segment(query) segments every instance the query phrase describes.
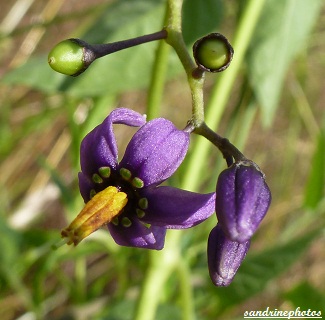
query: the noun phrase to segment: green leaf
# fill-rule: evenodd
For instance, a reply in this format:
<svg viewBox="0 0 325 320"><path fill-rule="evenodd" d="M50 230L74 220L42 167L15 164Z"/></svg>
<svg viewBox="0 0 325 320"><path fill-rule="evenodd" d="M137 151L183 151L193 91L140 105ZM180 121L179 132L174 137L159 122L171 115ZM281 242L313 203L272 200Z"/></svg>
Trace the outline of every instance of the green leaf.
<svg viewBox="0 0 325 320"><path fill-rule="evenodd" d="M61 176L57 169L49 164L44 157L39 157L39 163L42 168L50 175L51 179L55 185L59 188L61 195L63 203L68 207L73 207L74 203L74 194L73 192L65 182L63 178Z"/></svg>
<svg viewBox="0 0 325 320"><path fill-rule="evenodd" d="M17 231L9 227L4 217L0 213L0 249L1 247L0 254L0 260L2 266L6 265L11 266L15 263L20 256L19 249L22 239L21 234ZM0 268L1 271L1 265Z"/></svg>
<svg viewBox="0 0 325 320"><path fill-rule="evenodd" d="M18 68L13 70L5 75L1 80L4 83L11 85L23 85L37 89L42 91L46 93L52 93L56 91L67 76L53 71L49 66L47 62L47 55L30 58L25 64Z"/></svg>
<svg viewBox="0 0 325 320"><path fill-rule="evenodd" d="M310 309L314 311L324 310L323 309L325 305L325 295L318 291L317 289L307 282L304 281L291 290L285 293L284 297L292 302L295 307L300 307L301 310L306 310Z"/></svg>
<svg viewBox="0 0 325 320"><path fill-rule="evenodd" d="M261 291L265 288L270 280L275 278L290 267L298 259L320 232L311 232L284 244L276 246L255 255L248 254L233 282L229 287L217 289L218 297L221 310L232 305L238 304Z"/></svg>
<svg viewBox="0 0 325 320"><path fill-rule="evenodd" d="M113 305L108 305L102 310L96 314L95 315L95 319L116 320L127 320L131 319L129 316L133 314L135 307L135 302L128 299L124 299L119 301L114 301Z"/></svg>
<svg viewBox="0 0 325 320"><path fill-rule="evenodd" d="M284 0L280 1L268 0L265 4L262 15L258 24L256 30L249 52L248 59L248 71L252 85L260 104L262 108L262 118L264 125L270 125L276 111L284 80L286 73L294 58L305 45L309 34L313 26L316 21L322 5L322 0L313 0L309 1L301 0Z"/></svg>
<svg viewBox="0 0 325 320"><path fill-rule="evenodd" d="M147 86L150 78L150 74L155 54L156 43L148 43L136 47L114 53L97 61L82 75L76 79L69 89L72 94L80 96L84 94L94 96L110 93L114 93ZM84 35L85 40L91 42L110 42L117 41L155 32L160 30L163 24L164 14L164 6L162 1L153 1L144 0L133 2L131 6L129 1L119 1L105 12L95 26ZM104 39L99 39L99 35L104 35ZM63 86L64 90L68 86Z"/></svg>
<svg viewBox="0 0 325 320"><path fill-rule="evenodd" d="M64 76L53 71L48 65L46 57L35 57L19 68L11 72L4 77L3 81L10 84L21 84L36 88L46 92L69 91L69 93L80 97L101 95L108 92L113 93L120 92L125 90L144 87L148 84L151 69L155 53L156 43L148 43L112 54L95 61L89 69L83 74L76 78L72 78ZM96 21L94 26L87 31L82 38L88 42L93 43L100 43L117 41L155 32L160 30L163 24L164 12L164 2L160 0L158 1L142 0L131 2L127 0L120 0L107 7Z"/></svg>
<svg viewBox="0 0 325 320"><path fill-rule="evenodd" d="M182 27L183 35L185 43L190 44L197 40L197 39L206 35L217 28L222 20L223 12L223 4L221 0L207 0L203 1L191 0L185 0L183 6L183 16Z"/></svg>
<svg viewBox="0 0 325 320"><path fill-rule="evenodd" d="M314 154L310 168L310 172L306 186L305 193L304 205L308 208L315 209L320 201L324 196L325 172L325 132L321 132L318 138L318 142Z"/></svg>
<svg viewBox="0 0 325 320"><path fill-rule="evenodd" d="M143 88L148 86L157 43L147 43L142 45L115 53L99 59L92 64L86 72L75 78L62 75L53 71L47 63L47 55L32 58L22 66L10 72L3 77L2 81L8 84L16 84L25 85L49 93L60 91L66 92L77 97L92 97L109 94L114 94L133 89ZM163 25L165 2L161 0L154 1L148 0L136 0L131 5L129 0L120 0L108 6L97 19L95 23L81 38L90 43L98 43L113 42L159 31ZM218 26L221 18L221 0L209 0L205 3L192 0L187 0L184 6L184 21L183 26L186 43L191 43L199 37L212 31ZM171 58L169 66L169 76L173 76L182 71L182 66L177 59ZM204 23L200 20L204 17Z"/></svg>

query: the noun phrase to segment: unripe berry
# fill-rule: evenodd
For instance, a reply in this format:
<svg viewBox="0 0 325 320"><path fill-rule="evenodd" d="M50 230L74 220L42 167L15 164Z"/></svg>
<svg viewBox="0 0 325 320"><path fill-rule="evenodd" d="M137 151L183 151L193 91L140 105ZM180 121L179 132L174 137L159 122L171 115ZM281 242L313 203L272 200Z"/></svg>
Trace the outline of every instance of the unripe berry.
<svg viewBox="0 0 325 320"><path fill-rule="evenodd" d="M67 39L57 44L50 52L48 56L48 62L51 68L56 71L63 74L73 76L79 75L81 73L90 65L85 62L85 49L84 44L81 40L75 39Z"/></svg>
<svg viewBox="0 0 325 320"><path fill-rule="evenodd" d="M48 56L48 63L53 70L66 75L77 76L86 70L90 65L93 62L97 59L115 52L141 44L157 40L164 39L167 37L167 31L164 29L158 32L126 40L103 44L96 44L92 45L80 39L71 39L65 40L57 44L50 52Z"/></svg>
<svg viewBox="0 0 325 320"><path fill-rule="evenodd" d="M195 60L199 68L205 71L212 72L220 72L226 69L229 65L232 59L234 51L227 39L222 35L218 33L212 33L196 41L193 47L193 52Z"/></svg>

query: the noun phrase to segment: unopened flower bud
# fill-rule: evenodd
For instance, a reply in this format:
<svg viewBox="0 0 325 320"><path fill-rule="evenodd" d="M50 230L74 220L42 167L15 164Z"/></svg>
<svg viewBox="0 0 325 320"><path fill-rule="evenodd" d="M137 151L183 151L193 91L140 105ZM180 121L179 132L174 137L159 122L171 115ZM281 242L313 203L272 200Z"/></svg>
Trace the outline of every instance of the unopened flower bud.
<svg viewBox="0 0 325 320"><path fill-rule="evenodd" d="M230 240L242 243L250 239L258 227L265 215L269 207L271 200L271 193L265 181L264 175L254 162L248 160L237 162L222 172L218 179L216 190L216 212L219 222L222 227L225 234Z"/></svg>
<svg viewBox="0 0 325 320"><path fill-rule="evenodd" d="M241 243L229 240L225 235L219 223L217 226L213 228L209 236L208 243L207 253L208 259L208 264L210 277L213 283L217 286L228 286L233 280L235 276L237 271L245 257L248 250L250 246L250 240L243 243Z"/></svg>
<svg viewBox="0 0 325 320"><path fill-rule="evenodd" d="M77 39L67 39L57 44L50 52L48 56L48 62L51 68L56 71L63 74L72 76L76 76L85 71L90 64L95 60L95 56L91 50L88 47L87 43L81 40Z"/></svg>
<svg viewBox="0 0 325 320"><path fill-rule="evenodd" d="M196 62L199 68L205 71L212 72L220 72L224 70L229 66L233 56L234 51L232 47L228 41L226 37L219 33L212 33L196 41L193 46L193 54Z"/></svg>

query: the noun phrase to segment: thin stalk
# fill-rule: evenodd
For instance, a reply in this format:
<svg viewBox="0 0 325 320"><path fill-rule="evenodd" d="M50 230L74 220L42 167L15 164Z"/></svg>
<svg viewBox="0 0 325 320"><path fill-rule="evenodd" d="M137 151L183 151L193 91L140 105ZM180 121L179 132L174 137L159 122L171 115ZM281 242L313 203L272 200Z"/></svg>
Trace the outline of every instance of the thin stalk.
<svg viewBox="0 0 325 320"><path fill-rule="evenodd" d="M179 260L179 250L180 232L177 232L169 230L166 237L165 248L161 251L149 251L149 264L141 290L133 320L154 320L156 317L156 312L160 301L161 293L167 280L177 264ZM193 65L189 56L181 34L181 16L182 0L167 0L167 18L168 20L166 29L168 36L166 40L169 44L173 43L173 47L178 45L179 42L181 49L177 52L180 56L185 57L185 68L192 68ZM167 64L167 59L159 61L160 64L164 63ZM157 85L162 86L160 81L165 79L159 79Z"/></svg>
<svg viewBox="0 0 325 320"><path fill-rule="evenodd" d="M92 63L97 59L115 52L146 43L158 40L165 39L167 36L167 31L163 29L163 30L154 33L141 36L134 38L129 39L115 42L102 44L90 44L81 39L73 38L66 40L74 43L82 49L82 60L83 66L79 68L75 73L67 73L68 75L77 76L84 72L90 65ZM58 68L53 67L55 65L57 58L51 56L49 59L49 63L55 70L65 74Z"/></svg>
<svg viewBox="0 0 325 320"><path fill-rule="evenodd" d="M179 255L179 246L176 244L179 240L179 234L172 231L170 231L166 240L165 248L161 251L149 251L149 263L145 279L142 286L135 314L133 318L135 320L152 320L156 319L156 312L164 285L173 270L180 260Z"/></svg>
<svg viewBox="0 0 325 320"><path fill-rule="evenodd" d="M150 262L144 283L142 287L134 319L137 320L151 320L155 319L156 310L158 306L160 298L160 294L168 277L179 260L179 245L181 234L180 232L173 232L169 230L166 239L165 249L161 252L150 252ZM196 127L204 122L204 112L203 93L204 73L199 74L196 72L197 68L193 60L189 54L183 38L181 27L182 23L182 0L167 0L167 23L166 30L168 34L166 40L167 43L171 45L176 52L185 70L187 75L192 97L192 118L190 122L192 126ZM172 260L167 257L173 257ZM192 290L189 286L188 290Z"/></svg>
<svg viewBox="0 0 325 320"><path fill-rule="evenodd" d="M170 48L165 41L159 41L158 47L156 52L149 88L147 106L147 119L150 120L156 118L160 116L160 109L163 95L163 91L165 83L167 71ZM168 17L166 11L165 24Z"/></svg>
<svg viewBox="0 0 325 320"><path fill-rule="evenodd" d="M225 72L221 74L213 89L206 108L206 122L212 129L216 129L220 121L230 95L233 84L238 74L255 27L260 16L265 0L250 0L247 5L241 19L233 42L233 46L235 51L234 58L230 67ZM182 188L195 189L201 178L201 173L206 162L202 160L207 158L211 145L208 140L200 140L194 145L187 169L192 174L186 176L181 186Z"/></svg>
<svg viewBox="0 0 325 320"><path fill-rule="evenodd" d="M204 73L197 72L197 68L192 58L190 57L183 39L181 28L181 16L182 0L167 0L168 12L168 21L166 29L168 33L166 42L172 46L176 52L187 74L189 84L192 96L192 118L188 127L203 135L217 146L231 148L235 157L242 158L242 154L224 139L215 135L212 130L207 127L204 122L204 106L203 95ZM166 248L161 252L150 252L150 262L147 274L143 285L134 319L137 320L151 320L155 318L156 311L164 284L179 258L179 245L181 234L169 231L166 241ZM248 5L241 21L240 25L234 45L236 51L235 62L237 58L236 64L229 69L225 74L231 74L226 77L221 78L219 85L215 87L214 92L210 100L208 117L213 124L212 126L216 127L225 107L233 82L237 75L251 36L260 13L263 4L263 0L251 0ZM182 182L182 188L191 188L195 189L199 183L200 174L202 167L205 163L203 160L207 155L209 144L196 144L188 170L191 174L186 177ZM185 300L190 299L191 286L186 288L188 295ZM173 261L165 258L168 256L174 256ZM218 112L212 107L218 105ZM193 313L188 309L188 315ZM183 279L183 286L186 281ZM202 153L202 146L204 146Z"/></svg>
<svg viewBox="0 0 325 320"><path fill-rule="evenodd" d="M169 17L166 29L168 33L167 37L166 42L172 46L176 52L189 78L192 76L192 71L196 69L196 66L193 60L189 54L185 43L183 38L182 31L182 8L183 0L167 0L167 12Z"/></svg>
<svg viewBox="0 0 325 320"><path fill-rule="evenodd" d="M166 29L168 33L167 37L166 42L170 44L173 48L177 54L186 72L191 92L192 98L192 117L191 122L195 128L205 121L204 120L204 107L203 92L204 76L204 72L198 72L198 69L194 61L190 55L187 49L182 33L181 25L182 13L182 0L168 0L169 20Z"/></svg>
<svg viewBox="0 0 325 320"><path fill-rule="evenodd" d="M77 288L76 293L77 297L77 301L82 302L84 302L86 298L86 291L87 293L86 284L86 262L84 257L80 257L76 259L75 266L75 279L76 277L75 287Z"/></svg>
<svg viewBox="0 0 325 320"><path fill-rule="evenodd" d="M149 89L148 99L147 106L147 119L150 120L159 117L160 113L160 108L163 95L163 91L166 77L168 61L169 54L170 48L165 42L161 41L158 46L156 58L153 68L153 72Z"/></svg>
<svg viewBox="0 0 325 320"><path fill-rule="evenodd" d="M178 276L179 274L180 286L180 292L182 307L183 305L182 312L182 319L185 320L194 320L195 318L194 306L193 297L190 279L190 272L188 267L186 263L182 260L180 260L177 266Z"/></svg>
<svg viewBox="0 0 325 320"><path fill-rule="evenodd" d="M104 56L108 54L132 47L142 44L158 40L167 38L167 34L166 30L162 30L151 34L145 35L130 39L126 40L119 41L111 43L103 44L88 45L92 50L96 57L97 58Z"/></svg>
<svg viewBox="0 0 325 320"><path fill-rule="evenodd" d="M194 132L199 134L207 139L217 147L221 152L226 160L226 161L229 167L233 162L233 158L237 161L242 161L247 160L243 154L232 144L230 142L228 139L221 136L212 130L204 123L202 123Z"/></svg>

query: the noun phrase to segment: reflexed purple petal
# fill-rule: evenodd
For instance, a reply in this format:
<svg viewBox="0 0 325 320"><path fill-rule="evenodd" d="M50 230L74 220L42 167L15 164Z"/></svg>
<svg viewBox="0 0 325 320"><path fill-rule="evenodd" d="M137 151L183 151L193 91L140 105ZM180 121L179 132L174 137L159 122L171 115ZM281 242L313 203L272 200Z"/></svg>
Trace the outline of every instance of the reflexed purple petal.
<svg viewBox="0 0 325 320"><path fill-rule="evenodd" d="M143 181L145 186L159 183L170 177L175 171L183 160L188 149L189 141L189 133L177 129L172 122L162 118L158 118L149 122L136 132L127 147L124 157L121 162L120 166L128 169Z"/></svg>
<svg viewBox="0 0 325 320"><path fill-rule="evenodd" d="M235 164L222 172L218 179L216 191L216 211L218 220L222 226L225 233L232 241L244 242L251 238L268 210L271 200L271 194L262 173L256 169L255 165L249 165L245 164Z"/></svg>
<svg viewBox="0 0 325 320"><path fill-rule="evenodd" d="M161 227L152 226L148 227L143 224L137 219L132 219L132 223L130 227L125 227L120 224L116 226L112 223L108 223L108 228L113 238L118 245L150 249L161 250L164 246L165 237L166 233L166 229Z"/></svg>
<svg viewBox="0 0 325 320"><path fill-rule="evenodd" d="M232 281L238 269L245 257L250 245L250 240L243 243L234 242L226 238L225 234L224 234L220 225L219 224L214 228L213 228L209 236L207 253L208 255L208 264L210 277L213 283L217 286L228 286Z"/></svg>
<svg viewBox="0 0 325 320"><path fill-rule="evenodd" d="M90 199L90 192L94 187L93 182L85 175L81 172L78 173L79 186L80 192L83 198L85 203L87 203Z"/></svg>
<svg viewBox="0 0 325 320"><path fill-rule="evenodd" d="M116 168L118 159L117 148L115 137L113 130L113 124L124 124L130 126L142 126L145 122L145 118L140 114L127 108L117 108L111 112L107 118L99 125L86 135L81 144L80 156L81 168L82 172L89 177L98 172L98 168L105 166L108 166L114 169Z"/></svg>
<svg viewBox="0 0 325 320"><path fill-rule="evenodd" d="M148 208L145 215L141 220L151 224L173 229L189 228L202 222L215 212L215 193L203 194L195 193L175 188L164 186L144 189L141 195L147 198L148 202Z"/></svg>

